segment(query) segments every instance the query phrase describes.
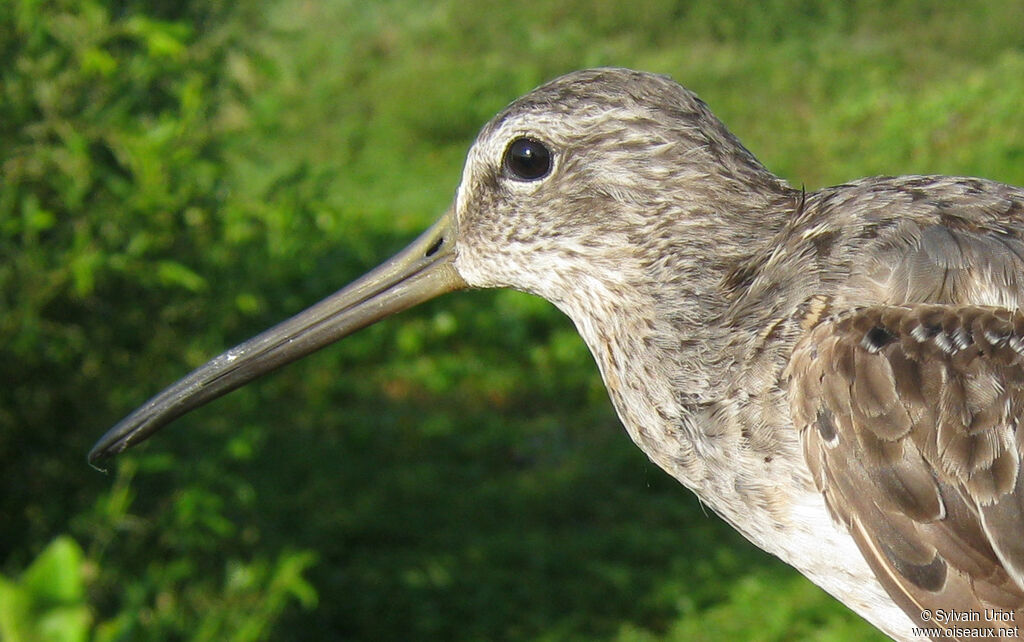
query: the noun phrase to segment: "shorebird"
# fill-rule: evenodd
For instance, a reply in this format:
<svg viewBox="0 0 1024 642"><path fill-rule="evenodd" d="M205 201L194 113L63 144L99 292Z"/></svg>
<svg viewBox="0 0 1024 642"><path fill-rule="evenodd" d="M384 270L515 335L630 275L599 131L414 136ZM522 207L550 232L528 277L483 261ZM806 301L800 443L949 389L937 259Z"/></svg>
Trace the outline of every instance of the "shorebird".
<svg viewBox="0 0 1024 642"><path fill-rule="evenodd" d="M1024 189L977 178L918 176L868 178L811 193L795 189L761 165L694 94L664 76L607 67L563 75L515 101L485 126L471 148L454 202L438 222L391 260L318 304L210 361L150 400L110 430L88 455L94 464L139 442L181 414L382 318L440 294L464 288L512 287L544 297L571 318L594 356L618 415L633 441L659 466L677 479L754 544L784 560L896 640L978 637L978 632L1017 638L1024 613L1024 469L1018 423L1024 404Z"/></svg>

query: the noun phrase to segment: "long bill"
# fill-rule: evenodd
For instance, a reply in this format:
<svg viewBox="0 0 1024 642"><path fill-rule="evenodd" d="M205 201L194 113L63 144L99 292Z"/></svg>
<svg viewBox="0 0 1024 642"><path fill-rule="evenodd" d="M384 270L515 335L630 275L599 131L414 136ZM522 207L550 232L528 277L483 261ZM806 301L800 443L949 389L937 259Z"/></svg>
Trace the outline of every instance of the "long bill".
<svg viewBox="0 0 1024 642"><path fill-rule="evenodd" d="M152 398L113 427L98 441L88 455L89 463L95 464L141 442L178 417L263 375L313 352L383 318L445 293L468 287L454 266L454 230L453 213L450 209L441 219L397 255L344 288L304 311L214 358Z"/></svg>

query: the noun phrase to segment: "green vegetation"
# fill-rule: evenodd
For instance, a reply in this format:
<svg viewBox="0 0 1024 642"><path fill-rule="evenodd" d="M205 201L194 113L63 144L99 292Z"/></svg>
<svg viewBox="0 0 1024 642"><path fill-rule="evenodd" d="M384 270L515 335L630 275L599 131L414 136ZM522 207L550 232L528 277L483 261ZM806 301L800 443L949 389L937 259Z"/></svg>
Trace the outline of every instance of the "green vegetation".
<svg viewBox="0 0 1024 642"><path fill-rule="evenodd" d="M785 566L753 549L634 449L617 423L590 357L567 320L544 302L513 292L455 294L371 329L187 417L101 475L83 461L92 441L139 402L220 350L323 297L398 249L447 205L459 178L462 157L478 128L502 105L545 80L578 67L614 64L668 73L698 92L768 166L809 189L869 174L957 173L1024 184L1024 35L1021 3L751 1L608 3L577 1L522 4L438 1L224 3L194 0L0 0L0 371L0 640L343 640L348 639L863 640L877 633Z"/></svg>

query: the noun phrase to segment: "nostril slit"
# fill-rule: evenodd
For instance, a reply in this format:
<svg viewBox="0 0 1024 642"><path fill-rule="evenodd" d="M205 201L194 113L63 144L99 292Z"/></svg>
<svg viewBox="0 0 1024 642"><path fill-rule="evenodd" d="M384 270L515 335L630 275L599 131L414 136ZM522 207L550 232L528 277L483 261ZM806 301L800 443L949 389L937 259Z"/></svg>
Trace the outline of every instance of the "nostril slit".
<svg viewBox="0 0 1024 642"><path fill-rule="evenodd" d="M434 244L430 246L425 255L428 258L436 254L441 247L444 241L444 237L440 237Z"/></svg>

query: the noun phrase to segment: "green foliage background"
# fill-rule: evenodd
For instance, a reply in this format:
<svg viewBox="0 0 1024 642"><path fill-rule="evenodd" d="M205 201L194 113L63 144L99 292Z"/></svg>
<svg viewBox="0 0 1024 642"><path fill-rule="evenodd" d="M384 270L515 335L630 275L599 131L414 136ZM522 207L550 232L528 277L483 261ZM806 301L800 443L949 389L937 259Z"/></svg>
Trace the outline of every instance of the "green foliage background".
<svg viewBox="0 0 1024 642"><path fill-rule="evenodd" d="M534 3L260 1L0 0L0 552L0 640L508 639L693 640L863 640L877 633L793 572L751 548L633 448L617 423L590 357L567 320L542 301L512 292L456 294L362 333L191 415L100 475L83 462L92 440L135 405L220 350L323 297L398 249L447 205L459 178L462 157L480 126L501 106L547 79L579 67L614 64L668 73L699 93L769 167L810 189L870 174L953 173L1024 184L1024 5L1016 1L977 3L747 1L612 3L578 0Z"/></svg>

